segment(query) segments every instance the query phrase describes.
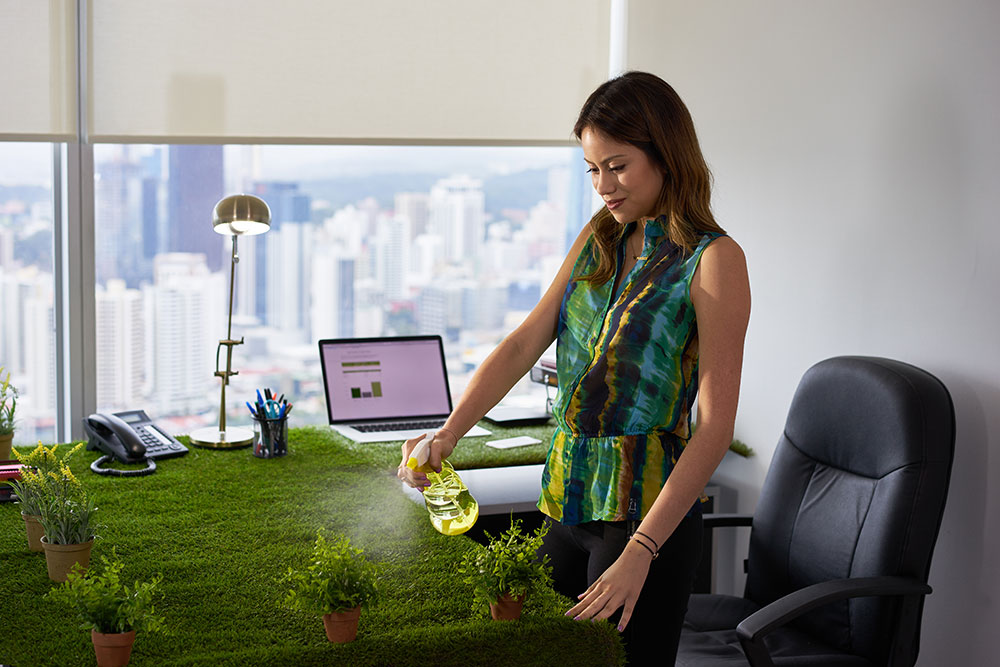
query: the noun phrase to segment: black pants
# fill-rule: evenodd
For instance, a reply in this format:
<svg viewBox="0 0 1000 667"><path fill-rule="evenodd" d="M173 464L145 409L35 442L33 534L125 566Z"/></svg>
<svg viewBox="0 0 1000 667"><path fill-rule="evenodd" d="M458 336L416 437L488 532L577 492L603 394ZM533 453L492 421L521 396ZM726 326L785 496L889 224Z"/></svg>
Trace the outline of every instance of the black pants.
<svg viewBox="0 0 1000 667"><path fill-rule="evenodd" d="M703 525L701 514L685 517L660 550L659 557L652 562L645 582L628 624L622 634L629 666L674 666L681 629L698 564L701 558ZM567 527L546 517L550 527L539 555L547 554L553 567L554 589L575 601L621 554L627 542L626 523L597 521ZM622 613L619 609L610 619L616 626Z"/></svg>

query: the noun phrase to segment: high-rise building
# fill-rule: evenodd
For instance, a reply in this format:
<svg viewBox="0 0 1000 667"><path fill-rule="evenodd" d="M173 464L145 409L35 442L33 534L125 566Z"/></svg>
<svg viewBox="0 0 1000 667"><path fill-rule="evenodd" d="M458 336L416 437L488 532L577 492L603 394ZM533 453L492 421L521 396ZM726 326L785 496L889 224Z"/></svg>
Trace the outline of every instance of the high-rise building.
<svg viewBox="0 0 1000 667"><path fill-rule="evenodd" d="M299 191L299 183L276 181L262 181L254 184L252 193L261 198L267 203L271 213L271 230L279 229L285 222L311 222L311 208L312 200L310 196Z"/></svg>
<svg viewBox="0 0 1000 667"><path fill-rule="evenodd" d="M314 248L316 252L312 264L310 296L311 308L311 341L315 342L322 338L353 337L355 329L355 259L341 247L331 244L324 244Z"/></svg>
<svg viewBox="0 0 1000 667"><path fill-rule="evenodd" d="M267 301L270 305L267 312L267 324L287 332L299 332L304 343L310 330L309 320L311 312L310 304L311 274L315 226L309 223L295 222L286 222L279 229L268 232L268 254L266 267L267 281L266 289Z"/></svg>
<svg viewBox="0 0 1000 667"><path fill-rule="evenodd" d="M254 183L253 192L267 203L271 213L271 226L269 232L261 236L254 237L248 247L253 252L254 266L252 273L248 273L249 281L244 279L246 290L243 295L244 302L253 305L246 312L267 325L287 329L296 327L283 320L281 312L285 306L286 296L284 275L289 266L298 266L307 250L301 244L301 227L285 236L280 235L283 227L290 224L302 225L311 221L311 197L299 191L297 183L270 181ZM298 315L294 320L300 323L304 318ZM289 260L297 262L291 265L282 263ZM302 275L294 281L301 285ZM309 329L301 327L304 332Z"/></svg>
<svg viewBox="0 0 1000 667"><path fill-rule="evenodd" d="M445 256L449 262L457 264L472 262L478 257L485 233L485 198L482 188L482 181L459 175L439 181L431 188L429 203L429 227L432 233L444 239L445 245Z"/></svg>
<svg viewBox="0 0 1000 667"><path fill-rule="evenodd" d="M212 225L212 216L215 204L224 196L223 146L218 145L174 145L169 147L167 250L171 252L194 253L204 253L209 270L213 272L219 271L223 264L223 237L214 231Z"/></svg>
<svg viewBox="0 0 1000 667"><path fill-rule="evenodd" d="M24 358L29 379L28 385L31 397L30 402L22 401L24 416L39 418L51 417L56 408L56 382L54 284L51 273L32 272L30 282L26 281L21 292L23 303Z"/></svg>
<svg viewBox="0 0 1000 667"><path fill-rule="evenodd" d="M160 415L185 415L204 410L207 393L220 382L213 374L218 341L226 336L227 296L227 282L221 273L210 273L204 255L193 253L165 253L157 256L154 262L153 309L154 345L153 349L156 410Z"/></svg>
<svg viewBox="0 0 1000 667"><path fill-rule="evenodd" d="M385 298L390 301L398 301L407 296L406 281L409 272L410 236L410 223L408 219L400 217L390 217L382 216L379 221L376 239L377 253L377 276L384 290Z"/></svg>
<svg viewBox="0 0 1000 667"><path fill-rule="evenodd" d="M416 237L426 232L429 219L429 195L425 193L404 192L395 194L394 199L395 216L409 220L412 237Z"/></svg>
<svg viewBox="0 0 1000 667"><path fill-rule="evenodd" d="M95 179L95 272L97 283L103 283L114 278L121 278L131 284L137 284L142 277L143 229L141 224L143 204L142 172L139 164L131 160L127 151L123 150L111 160L99 165L100 178Z"/></svg>
<svg viewBox="0 0 1000 667"><path fill-rule="evenodd" d="M109 280L105 287L98 285L96 293L97 403L100 410L117 410L145 403L146 365L146 324L143 294L140 290L127 288L124 280Z"/></svg>

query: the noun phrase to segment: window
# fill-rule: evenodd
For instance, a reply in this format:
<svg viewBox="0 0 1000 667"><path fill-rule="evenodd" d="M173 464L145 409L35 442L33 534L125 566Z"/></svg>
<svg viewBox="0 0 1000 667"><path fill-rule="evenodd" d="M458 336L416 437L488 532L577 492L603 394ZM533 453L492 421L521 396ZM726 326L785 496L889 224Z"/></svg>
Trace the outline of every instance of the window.
<svg viewBox="0 0 1000 667"><path fill-rule="evenodd" d="M443 335L454 395L459 395L479 362L532 308L557 271L568 246L590 214L589 186L577 149L485 147L135 145L99 144L94 149L98 409L109 410L143 407L174 432L181 433L218 422L219 379L214 376L217 341L226 337L231 241L212 230L211 215L215 202L231 192L253 192L270 204L272 227L265 235L239 238L232 336L245 342L234 348L233 368L239 372L227 391L228 410L237 423L248 418L242 401L267 386L293 398L298 423L326 422L316 341L322 338L432 333ZM544 389L525 380L512 392L511 401L544 401Z"/></svg>
<svg viewBox="0 0 1000 667"><path fill-rule="evenodd" d="M54 306L52 144L0 142L0 366L11 373L11 382L19 390L14 445L28 445L40 440L51 442L55 439L56 391Z"/></svg>

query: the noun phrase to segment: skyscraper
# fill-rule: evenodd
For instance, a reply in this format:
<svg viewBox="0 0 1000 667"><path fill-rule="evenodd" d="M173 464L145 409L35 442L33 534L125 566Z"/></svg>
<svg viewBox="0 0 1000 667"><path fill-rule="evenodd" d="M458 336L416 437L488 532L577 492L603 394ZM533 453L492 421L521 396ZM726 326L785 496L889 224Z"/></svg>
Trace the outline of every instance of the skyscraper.
<svg viewBox="0 0 1000 667"><path fill-rule="evenodd" d="M482 188L482 181L459 175L439 181L431 188L429 206L429 228L432 233L444 239L446 257L450 263L460 264L468 261L473 263L478 256L485 232L485 198Z"/></svg>
<svg viewBox="0 0 1000 667"><path fill-rule="evenodd" d="M270 233L253 238L249 247L253 252L254 269L243 298L246 303L253 303L249 311L243 310L254 316L257 320L270 326L291 327L288 322L282 320L281 310L288 294L285 290L284 272L290 267L299 267L306 249L301 246L301 226L286 235L280 234L285 225L310 223L311 217L311 196L299 192L297 183L273 181L264 181L253 184L253 193L267 202L271 215ZM300 324L305 317L294 318ZM299 275L298 284L303 280ZM285 264L291 260L295 264Z"/></svg>
<svg viewBox="0 0 1000 667"><path fill-rule="evenodd" d="M209 271L216 272L222 268L224 254L223 237L214 231L212 225L212 216L215 205L224 195L223 147L218 145L175 145L169 147L169 160L167 250L171 252L204 253Z"/></svg>
<svg viewBox="0 0 1000 667"><path fill-rule="evenodd" d="M96 214L95 237L95 271L97 283L102 283L119 277L131 284L136 284L142 277L142 231L141 218L143 190L140 165L130 159L128 152L124 150L111 160L100 165L100 178L95 181L95 202Z"/></svg>
<svg viewBox="0 0 1000 667"><path fill-rule="evenodd" d="M219 381L212 375L217 341L225 336L226 291L223 273L209 274L204 255L189 253L165 253L157 256L154 265L153 305L154 355L154 379L156 390L156 411L163 415L184 415L205 409L206 395Z"/></svg>
<svg viewBox="0 0 1000 667"><path fill-rule="evenodd" d="M331 244L324 244L317 247L312 265L311 288L311 311L310 318L312 343L322 338L343 337L353 337L355 333L355 259L341 248Z"/></svg>
<svg viewBox="0 0 1000 667"><path fill-rule="evenodd" d="M110 280L105 287L98 286L96 294L97 358L97 401L99 409L121 409L145 403L146 337L147 330L142 292L136 289L128 289L122 280Z"/></svg>
<svg viewBox="0 0 1000 667"><path fill-rule="evenodd" d="M394 199L395 215L410 220L411 233L414 238L424 233L427 229L429 217L429 195L425 193L404 192L395 194Z"/></svg>
<svg viewBox="0 0 1000 667"><path fill-rule="evenodd" d="M384 216L379 219L376 241L377 253L377 277L384 290L385 298L389 301L397 301L406 297L406 277L409 272L410 224L408 219L401 217L388 217Z"/></svg>

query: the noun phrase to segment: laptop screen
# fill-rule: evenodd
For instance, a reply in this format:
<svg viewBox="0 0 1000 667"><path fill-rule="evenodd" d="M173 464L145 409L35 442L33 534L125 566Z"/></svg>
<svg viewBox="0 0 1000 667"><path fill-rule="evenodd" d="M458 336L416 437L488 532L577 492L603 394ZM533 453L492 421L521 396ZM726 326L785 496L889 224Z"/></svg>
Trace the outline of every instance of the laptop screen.
<svg viewBox="0 0 1000 667"><path fill-rule="evenodd" d="M330 424L336 423L446 416L452 409L441 338L437 336L407 337L339 339L320 340L319 346Z"/></svg>

